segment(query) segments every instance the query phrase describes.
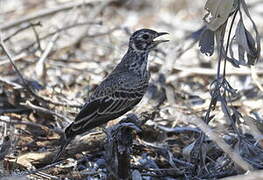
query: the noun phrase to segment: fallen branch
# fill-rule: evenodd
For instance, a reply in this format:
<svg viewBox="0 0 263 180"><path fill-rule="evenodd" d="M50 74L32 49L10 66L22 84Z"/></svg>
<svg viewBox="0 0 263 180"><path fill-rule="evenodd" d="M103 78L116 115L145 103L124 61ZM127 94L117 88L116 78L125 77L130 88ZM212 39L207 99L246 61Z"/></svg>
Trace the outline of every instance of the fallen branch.
<svg viewBox="0 0 263 180"><path fill-rule="evenodd" d="M78 140L74 140L67 148L62 155L63 158L68 158L73 156L84 151L88 153L92 153L100 151L104 148L104 142L106 138L106 137L105 133L101 132L96 132L98 133L91 133L82 137ZM26 167L38 166L42 166L48 164L50 164L53 159L57 153L57 152L53 150L54 151L48 152L32 152L26 153L18 157L17 156L16 162L20 165ZM32 173L36 173L35 171ZM38 170L42 170L42 167L41 169Z"/></svg>

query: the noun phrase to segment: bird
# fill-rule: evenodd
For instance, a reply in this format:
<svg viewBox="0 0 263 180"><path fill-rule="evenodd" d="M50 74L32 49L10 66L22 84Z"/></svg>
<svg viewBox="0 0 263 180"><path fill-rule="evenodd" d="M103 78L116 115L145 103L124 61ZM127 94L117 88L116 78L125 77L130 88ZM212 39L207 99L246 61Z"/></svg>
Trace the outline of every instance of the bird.
<svg viewBox="0 0 263 180"><path fill-rule="evenodd" d="M150 77L150 73L148 69L148 58L149 52L157 47L161 43L170 41L168 40L156 40L156 38L167 34L167 32L157 32L151 29L141 29L136 31L130 36L128 48L127 52L113 70L95 89L88 98L73 122L65 129L65 141L61 144L60 149L55 157L54 161L60 158L63 151L66 147L76 136L92 130L94 128L106 123L111 120L113 120L125 114L141 101L147 89Z"/></svg>

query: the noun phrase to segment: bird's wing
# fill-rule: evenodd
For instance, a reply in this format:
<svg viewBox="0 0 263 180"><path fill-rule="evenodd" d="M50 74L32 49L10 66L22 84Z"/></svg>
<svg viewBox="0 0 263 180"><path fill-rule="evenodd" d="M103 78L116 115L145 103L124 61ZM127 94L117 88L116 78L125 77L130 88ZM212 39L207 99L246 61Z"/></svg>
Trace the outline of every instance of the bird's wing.
<svg viewBox="0 0 263 180"><path fill-rule="evenodd" d="M96 127L105 123L110 120L114 119L124 114L128 111L132 109L135 105L139 103L143 96L147 88L147 83L133 84L132 88L127 85L131 82L126 81L121 85L114 86L114 82L111 81L110 85L105 82L102 83L101 86L96 89L94 93L91 97L89 101L84 105L80 112L75 119L75 120L66 130L66 136L71 137L85 132Z"/></svg>

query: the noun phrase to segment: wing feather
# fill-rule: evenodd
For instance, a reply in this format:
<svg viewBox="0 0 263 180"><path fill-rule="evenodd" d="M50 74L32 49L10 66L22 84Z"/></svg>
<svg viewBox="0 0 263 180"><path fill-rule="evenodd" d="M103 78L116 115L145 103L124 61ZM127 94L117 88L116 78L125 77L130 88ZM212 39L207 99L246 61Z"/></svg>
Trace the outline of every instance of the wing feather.
<svg viewBox="0 0 263 180"><path fill-rule="evenodd" d="M143 83L133 84L132 88L125 85L121 86L113 86L114 82L105 81L101 83L101 87L97 88L89 100L83 107L75 119L75 120L71 125L67 127L65 131L67 138L73 137L79 134L83 133L92 129L109 121L119 117L127 112L132 109L135 105L139 103L143 96L147 88L147 83ZM105 88L107 87L112 87L112 89ZM131 82L127 83L130 84Z"/></svg>

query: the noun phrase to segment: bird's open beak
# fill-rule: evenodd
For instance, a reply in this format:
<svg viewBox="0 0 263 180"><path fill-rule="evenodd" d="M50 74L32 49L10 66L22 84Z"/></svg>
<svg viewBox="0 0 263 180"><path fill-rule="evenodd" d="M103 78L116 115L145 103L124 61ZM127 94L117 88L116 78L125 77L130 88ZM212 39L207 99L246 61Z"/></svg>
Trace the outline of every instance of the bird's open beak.
<svg viewBox="0 0 263 180"><path fill-rule="evenodd" d="M156 40L152 41L157 45L157 44L165 42L168 42L170 40ZM164 35L168 34L170 33L164 32L161 32L157 33L157 34L155 38L157 38Z"/></svg>

